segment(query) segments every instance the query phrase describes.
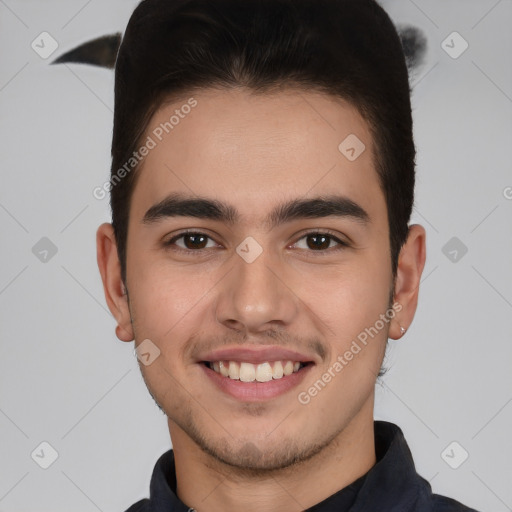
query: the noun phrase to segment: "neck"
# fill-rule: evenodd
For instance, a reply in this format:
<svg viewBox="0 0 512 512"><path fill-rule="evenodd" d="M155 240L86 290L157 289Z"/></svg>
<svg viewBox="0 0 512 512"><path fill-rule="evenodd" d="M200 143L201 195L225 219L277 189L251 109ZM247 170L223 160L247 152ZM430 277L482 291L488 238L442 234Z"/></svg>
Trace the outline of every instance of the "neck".
<svg viewBox="0 0 512 512"><path fill-rule="evenodd" d="M342 431L321 451L312 458L291 467L251 476L227 466L202 451L190 437L173 422L169 419L169 427L174 451L178 497L181 501L199 512L229 512L243 510L247 512L258 512L262 510L273 512L285 510L294 511L302 511L322 501L347 486L370 470L376 464L373 423L373 396Z"/></svg>

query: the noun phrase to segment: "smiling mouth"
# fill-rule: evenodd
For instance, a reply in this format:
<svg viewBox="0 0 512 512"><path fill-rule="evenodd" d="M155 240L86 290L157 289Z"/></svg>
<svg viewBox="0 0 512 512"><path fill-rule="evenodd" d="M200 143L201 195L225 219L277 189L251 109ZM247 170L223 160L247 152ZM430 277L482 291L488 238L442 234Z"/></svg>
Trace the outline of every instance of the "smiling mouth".
<svg viewBox="0 0 512 512"><path fill-rule="evenodd" d="M267 382L273 380L278 380L300 371L305 367L314 363L311 362L301 362L289 360L280 360L278 361L270 361L254 364L249 362L229 361L203 361L202 363L209 368L222 376L232 380L237 380L243 382Z"/></svg>

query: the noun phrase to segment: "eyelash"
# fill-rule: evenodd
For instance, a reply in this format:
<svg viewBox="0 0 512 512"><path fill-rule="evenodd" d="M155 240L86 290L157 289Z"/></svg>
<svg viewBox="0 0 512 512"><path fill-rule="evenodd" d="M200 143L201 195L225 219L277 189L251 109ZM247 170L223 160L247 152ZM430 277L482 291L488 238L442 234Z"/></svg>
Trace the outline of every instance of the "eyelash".
<svg viewBox="0 0 512 512"><path fill-rule="evenodd" d="M322 235L327 236L338 244L337 246L326 249L314 250L307 250L307 252L316 253L319 255L324 255L339 251L348 248L349 244L339 239L335 234L328 230L322 231L312 231L304 233L294 244L310 235ZM195 235L204 236L212 241L213 239L205 233L191 230L187 230L176 235L167 241L163 242L165 247L179 252L186 253L201 252L206 250L205 248L201 249L186 249L176 246L172 247L177 240L187 235Z"/></svg>

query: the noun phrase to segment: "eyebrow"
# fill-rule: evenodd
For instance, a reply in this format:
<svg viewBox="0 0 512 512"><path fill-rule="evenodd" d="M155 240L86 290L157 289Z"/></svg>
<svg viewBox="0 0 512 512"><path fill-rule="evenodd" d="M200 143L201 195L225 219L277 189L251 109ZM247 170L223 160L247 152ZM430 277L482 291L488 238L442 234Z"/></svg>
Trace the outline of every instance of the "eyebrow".
<svg viewBox="0 0 512 512"><path fill-rule="evenodd" d="M281 224L295 220L320 218L332 216L353 220L363 225L370 224L370 216L360 205L345 196L329 195L306 199L295 199L281 204L274 208L263 222L268 229L272 229ZM188 196L178 193L173 193L148 209L141 222L145 224L151 224L172 217L190 217L220 221L233 225L239 222L241 217L238 211L232 205L213 199Z"/></svg>

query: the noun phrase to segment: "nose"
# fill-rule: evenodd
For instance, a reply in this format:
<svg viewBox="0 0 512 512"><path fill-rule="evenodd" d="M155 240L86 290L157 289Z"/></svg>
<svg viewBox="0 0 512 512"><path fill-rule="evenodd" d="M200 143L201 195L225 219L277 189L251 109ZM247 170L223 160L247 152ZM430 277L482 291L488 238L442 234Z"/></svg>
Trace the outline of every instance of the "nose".
<svg viewBox="0 0 512 512"><path fill-rule="evenodd" d="M290 277L286 272L281 261L264 250L253 262L247 262L237 254L233 258L234 267L221 282L218 299L216 305L216 320L229 328L246 333L258 333L274 329L281 330L291 324L298 314L300 302L293 289L293 283L289 283Z"/></svg>

